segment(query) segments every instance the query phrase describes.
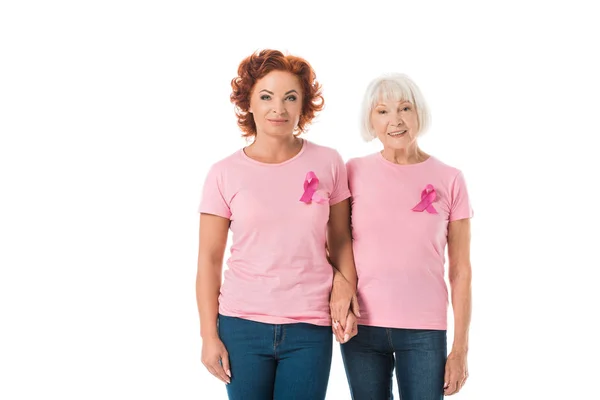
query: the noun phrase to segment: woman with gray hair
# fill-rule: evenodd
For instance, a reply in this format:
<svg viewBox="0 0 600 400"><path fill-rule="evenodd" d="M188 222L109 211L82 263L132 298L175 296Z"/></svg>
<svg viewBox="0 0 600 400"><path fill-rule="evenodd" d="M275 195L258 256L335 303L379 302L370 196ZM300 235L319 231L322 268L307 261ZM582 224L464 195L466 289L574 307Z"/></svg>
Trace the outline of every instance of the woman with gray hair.
<svg viewBox="0 0 600 400"><path fill-rule="evenodd" d="M372 81L366 91L363 104L362 135L366 140L379 139L383 146L383 151L347 161L347 169L351 193L353 246L358 279L358 301L360 308L358 336L340 346L353 399L390 399L392 394L392 375L395 368L401 400L438 400L458 392L468 377L467 359L471 304L470 221L473 214L462 172L421 151L417 139L429 126L429 111L420 90L410 78L402 74L383 75ZM448 356L446 335L447 325L448 292L445 279L445 247L448 246L448 272L454 316L454 340Z"/></svg>

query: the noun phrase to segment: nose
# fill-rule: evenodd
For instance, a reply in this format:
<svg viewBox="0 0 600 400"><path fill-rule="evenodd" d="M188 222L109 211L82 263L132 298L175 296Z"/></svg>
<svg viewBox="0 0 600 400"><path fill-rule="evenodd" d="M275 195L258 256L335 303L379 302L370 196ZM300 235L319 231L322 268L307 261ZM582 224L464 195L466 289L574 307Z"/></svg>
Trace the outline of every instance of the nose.
<svg viewBox="0 0 600 400"><path fill-rule="evenodd" d="M273 105L273 110L272 108L273 113L277 115L281 115L286 113L286 110L284 102L276 101Z"/></svg>
<svg viewBox="0 0 600 400"><path fill-rule="evenodd" d="M401 116L398 112L395 116L393 122L394 120L395 125L399 126L403 125L403 121Z"/></svg>

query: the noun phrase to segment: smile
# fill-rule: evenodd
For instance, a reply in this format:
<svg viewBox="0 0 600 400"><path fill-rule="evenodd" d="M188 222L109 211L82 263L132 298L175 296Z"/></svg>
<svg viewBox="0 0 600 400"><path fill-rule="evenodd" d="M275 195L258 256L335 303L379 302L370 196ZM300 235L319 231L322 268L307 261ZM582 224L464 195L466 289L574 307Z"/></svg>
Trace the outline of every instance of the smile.
<svg viewBox="0 0 600 400"><path fill-rule="evenodd" d="M272 123L277 125L284 124L288 122L288 120L284 119L268 119L268 121Z"/></svg>
<svg viewBox="0 0 600 400"><path fill-rule="evenodd" d="M392 136L393 137L401 136L407 132L407 130L400 130L402 131L397 131L388 133L388 135Z"/></svg>

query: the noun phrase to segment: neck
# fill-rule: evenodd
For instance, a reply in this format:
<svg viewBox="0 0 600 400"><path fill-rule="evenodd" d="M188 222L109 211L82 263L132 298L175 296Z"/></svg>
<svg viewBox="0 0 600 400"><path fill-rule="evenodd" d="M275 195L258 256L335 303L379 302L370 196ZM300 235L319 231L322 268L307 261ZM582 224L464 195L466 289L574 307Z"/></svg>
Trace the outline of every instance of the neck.
<svg viewBox="0 0 600 400"><path fill-rule="evenodd" d="M416 145L415 145L405 149L398 149L384 148L381 152L382 156L387 160L393 163L403 165L414 164L422 162L426 160L429 156L425 153Z"/></svg>
<svg viewBox="0 0 600 400"><path fill-rule="evenodd" d="M298 138L293 135L288 135L281 137L276 137L258 133L255 138L252 144L246 148L246 154L251 157L264 162L273 163L279 163L291 158L297 154L302 147L302 139Z"/></svg>

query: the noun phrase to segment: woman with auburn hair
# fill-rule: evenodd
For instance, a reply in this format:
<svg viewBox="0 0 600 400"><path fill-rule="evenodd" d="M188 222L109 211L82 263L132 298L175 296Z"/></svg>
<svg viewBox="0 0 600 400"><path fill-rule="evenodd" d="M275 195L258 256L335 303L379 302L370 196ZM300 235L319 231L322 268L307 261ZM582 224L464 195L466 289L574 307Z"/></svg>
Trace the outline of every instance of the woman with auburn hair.
<svg viewBox="0 0 600 400"><path fill-rule="evenodd" d="M325 399L332 353L332 321L337 339L344 342L356 334L356 316L349 308L356 290L356 274L352 253L349 216L349 192L344 162L336 150L315 144L299 137L324 105L320 85L310 64L303 59L273 50L263 50L244 59L239 66L237 77L232 80L231 102L235 104L238 123L244 137L252 139L251 144L212 165L205 180L199 209L200 219L198 270L196 287L202 339L202 362L211 373L225 382L230 399ZM221 285L222 263L229 229L232 233L231 257Z"/></svg>
<svg viewBox="0 0 600 400"><path fill-rule="evenodd" d="M384 150L367 156L348 160L347 168L352 199L352 225L353 247L358 277L358 299L361 309L359 334L351 341L340 345L353 400L390 399L392 395L392 376L395 369L401 400L440 400L459 391L468 379L467 359L471 304L470 220L473 214L463 174L458 170L425 153L418 145L418 138L429 126L429 111L421 92L415 83L404 74L389 74L373 79L364 96L362 111L362 136L368 141L378 138ZM448 295L445 279L445 246L448 250L448 272L454 317L454 339L448 357L446 339Z"/></svg>

